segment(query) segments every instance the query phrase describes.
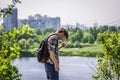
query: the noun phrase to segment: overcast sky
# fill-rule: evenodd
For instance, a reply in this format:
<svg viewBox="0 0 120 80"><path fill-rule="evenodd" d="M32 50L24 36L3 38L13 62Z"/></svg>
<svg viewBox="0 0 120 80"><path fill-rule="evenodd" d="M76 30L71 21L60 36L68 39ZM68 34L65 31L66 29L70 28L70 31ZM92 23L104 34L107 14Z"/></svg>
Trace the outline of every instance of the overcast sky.
<svg viewBox="0 0 120 80"><path fill-rule="evenodd" d="M93 25L96 21L98 24L99 25L112 24L116 24L120 25L120 0L21 0L22 2L22 4L17 4L18 10L18 18L21 19L26 18L30 15L35 15L37 13L42 15L47 15L51 17L61 17L61 24L74 24L74 26L76 22L79 22L81 24L86 24L86 26L93 26ZM4 7L12 1L13 0L0 0L0 7Z"/></svg>

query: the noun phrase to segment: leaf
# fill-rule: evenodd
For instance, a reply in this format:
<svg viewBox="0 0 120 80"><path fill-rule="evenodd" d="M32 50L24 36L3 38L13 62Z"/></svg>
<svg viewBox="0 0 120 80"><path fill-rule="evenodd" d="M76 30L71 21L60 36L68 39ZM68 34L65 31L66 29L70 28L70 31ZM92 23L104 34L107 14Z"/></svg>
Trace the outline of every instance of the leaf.
<svg viewBox="0 0 120 80"><path fill-rule="evenodd" d="M0 11L1 12L3 13L5 10L3 9L1 10Z"/></svg>
<svg viewBox="0 0 120 80"><path fill-rule="evenodd" d="M10 50L13 51L14 51L14 48L10 46Z"/></svg>

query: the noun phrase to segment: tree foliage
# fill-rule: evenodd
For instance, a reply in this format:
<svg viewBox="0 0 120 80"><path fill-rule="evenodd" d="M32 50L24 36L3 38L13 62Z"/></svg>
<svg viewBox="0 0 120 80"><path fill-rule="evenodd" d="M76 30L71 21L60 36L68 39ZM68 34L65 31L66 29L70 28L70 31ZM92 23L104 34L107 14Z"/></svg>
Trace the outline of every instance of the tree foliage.
<svg viewBox="0 0 120 80"><path fill-rule="evenodd" d="M12 12L11 12L14 7L15 7L17 3L21 3L21 1L19 0L12 0L12 4L10 4L6 7L8 8L1 9L0 7L0 19L2 17L6 17L8 14L12 14Z"/></svg>
<svg viewBox="0 0 120 80"><path fill-rule="evenodd" d="M109 27L111 26L102 26L98 28L94 28L94 27L87 29L89 30L84 31L79 28L68 28L69 36L68 45L65 47L70 48L78 48L79 45L79 48L83 47L86 45L82 45L80 44L87 43L87 45L90 44L88 45L94 44L95 40L97 43L100 43L100 41L98 37L99 36L96 36L100 31L101 33L108 32L110 33L114 31L109 31ZM26 51L35 55L36 47L37 49L39 45L42 40L47 37L50 33L55 32L55 30L51 28L47 28L43 30L39 29L35 29L32 31L32 35L24 34L19 36L18 39L19 40L21 40L23 37L26 45L26 48L25 45L21 42L23 41L19 41L19 42L21 45L22 48L23 46L22 51L24 51L26 54ZM115 27L117 31L116 32L120 30ZM95 39L96 37L96 41Z"/></svg>
<svg viewBox="0 0 120 80"><path fill-rule="evenodd" d="M100 57L100 56L97 57L98 63L98 70L94 76L95 79L96 77L96 80L120 80L120 32L116 33L117 32L114 32L110 33L99 33L98 35L101 41L103 50L104 52L104 56Z"/></svg>
<svg viewBox="0 0 120 80"><path fill-rule="evenodd" d="M0 26L0 80L19 80L21 79L21 75L18 70L16 66L12 64L14 58L18 58L19 57L21 48L18 42L18 37L24 34L30 34L31 30L29 27L30 26L25 25L24 26L23 25L21 29L19 29L13 28L13 29L9 31L5 31L3 26Z"/></svg>

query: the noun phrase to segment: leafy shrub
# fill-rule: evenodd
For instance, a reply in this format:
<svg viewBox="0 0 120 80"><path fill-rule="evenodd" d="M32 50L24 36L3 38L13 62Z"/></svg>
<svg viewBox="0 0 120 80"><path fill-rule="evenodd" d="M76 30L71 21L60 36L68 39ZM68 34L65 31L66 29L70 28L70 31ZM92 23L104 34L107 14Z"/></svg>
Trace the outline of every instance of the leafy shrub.
<svg viewBox="0 0 120 80"><path fill-rule="evenodd" d="M21 75L18 70L16 66L12 64L14 58L19 58L21 48L18 43L18 38L20 35L29 34L30 34L31 30L28 25L23 25L21 29L17 30L18 29L14 28L13 29L9 31L5 31L3 26L0 26L0 80L21 80Z"/></svg>

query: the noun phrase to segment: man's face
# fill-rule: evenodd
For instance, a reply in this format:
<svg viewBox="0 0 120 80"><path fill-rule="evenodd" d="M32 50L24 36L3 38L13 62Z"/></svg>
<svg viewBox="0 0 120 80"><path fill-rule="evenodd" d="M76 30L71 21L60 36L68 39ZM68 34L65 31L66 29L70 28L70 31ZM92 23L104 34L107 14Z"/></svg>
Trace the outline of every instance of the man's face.
<svg viewBox="0 0 120 80"><path fill-rule="evenodd" d="M62 39L66 39L66 35L65 37L64 33L60 33L59 39L62 40Z"/></svg>

